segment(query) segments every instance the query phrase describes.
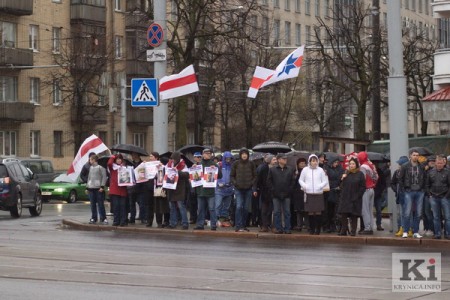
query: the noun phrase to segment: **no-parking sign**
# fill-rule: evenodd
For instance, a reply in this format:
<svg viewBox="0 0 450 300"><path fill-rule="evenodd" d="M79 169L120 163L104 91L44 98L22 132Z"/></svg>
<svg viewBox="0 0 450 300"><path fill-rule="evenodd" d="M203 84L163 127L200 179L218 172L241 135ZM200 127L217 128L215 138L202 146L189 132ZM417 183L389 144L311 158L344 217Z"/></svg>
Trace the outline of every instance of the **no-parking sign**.
<svg viewBox="0 0 450 300"><path fill-rule="evenodd" d="M157 47L161 45L163 41L164 35L162 27L158 24L157 23L153 23L148 27L147 34L147 38L148 44L152 47Z"/></svg>

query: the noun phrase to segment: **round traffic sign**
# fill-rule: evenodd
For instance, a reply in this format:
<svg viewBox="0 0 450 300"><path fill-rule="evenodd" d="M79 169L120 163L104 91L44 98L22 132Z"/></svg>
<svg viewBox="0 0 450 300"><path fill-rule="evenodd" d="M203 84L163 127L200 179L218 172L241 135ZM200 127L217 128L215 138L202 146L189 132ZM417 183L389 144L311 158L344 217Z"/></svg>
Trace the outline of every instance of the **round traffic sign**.
<svg viewBox="0 0 450 300"><path fill-rule="evenodd" d="M147 38L148 44L152 47L157 47L161 45L162 44L164 35L162 27L158 24L157 23L153 23L148 27L147 34Z"/></svg>

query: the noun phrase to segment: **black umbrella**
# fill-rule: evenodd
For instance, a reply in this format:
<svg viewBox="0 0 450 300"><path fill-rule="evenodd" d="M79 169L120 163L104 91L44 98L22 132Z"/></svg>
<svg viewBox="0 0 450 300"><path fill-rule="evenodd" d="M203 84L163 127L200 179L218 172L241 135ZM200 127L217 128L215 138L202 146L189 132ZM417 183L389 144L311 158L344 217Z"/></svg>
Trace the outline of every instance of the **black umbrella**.
<svg viewBox="0 0 450 300"><path fill-rule="evenodd" d="M266 154L267 153L261 152L254 152L250 155L249 160L253 161L258 160L262 160Z"/></svg>
<svg viewBox="0 0 450 300"><path fill-rule="evenodd" d="M187 154L191 153L200 152L200 153L206 148L205 146L197 145L187 145L182 147L177 150L178 151L186 155Z"/></svg>
<svg viewBox="0 0 450 300"><path fill-rule="evenodd" d="M389 161L389 160L386 155L381 153L375 152L367 152L369 160L373 162L385 162Z"/></svg>
<svg viewBox="0 0 450 300"><path fill-rule="evenodd" d="M118 152L130 154L132 153L136 153L142 156L149 156L148 152L144 149L141 147L130 144L116 144L109 149L111 150L118 151Z"/></svg>
<svg viewBox="0 0 450 300"><path fill-rule="evenodd" d="M419 154L419 155L424 156L428 156L433 155L433 152L429 149L425 147L413 147L409 149L409 154L413 150L417 151Z"/></svg>
<svg viewBox="0 0 450 300"><path fill-rule="evenodd" d="M270 153L275 155L279 153L287 153L293 150L287 145L283 143L270 141L271 142L267 142L258 144L251 149L254 151L261 152Z"/></svg>

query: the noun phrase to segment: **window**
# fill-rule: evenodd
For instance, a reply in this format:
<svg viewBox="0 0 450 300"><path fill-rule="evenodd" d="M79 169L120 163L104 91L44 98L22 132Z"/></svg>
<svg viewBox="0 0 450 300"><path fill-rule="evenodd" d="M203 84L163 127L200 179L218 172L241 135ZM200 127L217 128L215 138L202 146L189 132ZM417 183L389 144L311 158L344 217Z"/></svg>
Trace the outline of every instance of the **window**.
<svg viewBox="0 0 450 300"><path fill-rule="evenodd" d="M290 11L290 4L291 0L285 0L285 9L286 11Z"/></svg>
<svg viewBox="0 0 450 300"><path fill-rule="evenodd" d="M404 5L405 9L409 9L409 1L411 0L405 0L404 3L405 1Z"/></svg>
<svg viewBox="0 0 450 300"><path fill-rule="evenodd" d="M320 0L315 0L315 16L318 17L320 16Z"/></svg>
<svg viewBox="0 0 450 300"><path fill-rule="evenodd" d="M60 105L62 101L61 93L60 82L59 80L54 80L53 83L52 96L53 94L53 105Z"/></svg>
<svg viewBox="0 0 450 300"><path fill-rule="evenodd" d="M326 17L330 17L330 0L325 0L324 11L324 16Z"/></svg>
<svg viewBox="0 0 450 300"><path fill-rule="evenodd" d="M107 141L107 131L100 131L98 133L98 137L104 142L102 143L108 144Z"/></svg>
<svg viewBox="0 0 450 300"><path fill-rule="evenodd" d="M55 53L59 53L60 51L61 32L61 28L59 27L53 27L52 32L52 51Z"/></svg>
<svg viewBox="0 0 450 300"><path fill-rule="evenodd" d="M60 3L63 1L61 0L52 0L53 3Z"/></svg>
<svg viewBox="0 0 450 300"><path fill-rule="evenodd" d="M295 0L295 11L299 13L300 11L301 13L301 0Z"/></svg>
<svg viewBox="0 0 450 300"><path fill-rule="evenodd" d="M412 11L416 11L416 0L411 0L411 9Z"/></svg>
<svg viewBox="0 0 450 300"><path fill-rule="evenodd" d="M269 33L270 35L269 28L269 18L265 16L262 19L262 27L263 31L262 38L262 44L267 45L269 44Z"/></svg>
<svg viewBox="0 0 450 300"><path fill-rule="evenodd" d="M9 47L13 48L16 47L16 36L17 28L16 24L7 22L0 22L0 24L1 46L5 47Z"/></svg>
<svg viewBox="0 0 450 300"><path fill-rule="evenodd" d="M286 21L285 24L285 45L291 45L291 23Z"/></svg>
<svg viewBox="0 0 450 300"><path fill-rule="evenodd" d="M7 156L15 156L16 154L16 137L17 135L15 131L0 131L0 155Z"/></svg>
<svg viewBox="0 0 450 300"><path fill-rule="evenodd" d="M133 144L140 147L145 148L145 133L133 133Z"/></svg>
<svg viewBox="0 0 450 300"><path fill-rule="evenodd" d="M429 0L425 0L425 14L428 15L429 13Z"/></svg>
<svg viewBox="0 0 450 300"><path fill-rule="evenodd" d="M7 76L0 76L0 102L17 102L18 87L17 84L17 77Z"/></svg>
<svg viewBox="0 0 450 300"><path fill-rule="evenodd" d="M295 43L297 46L301 45L301 24L295 24Z"/></svg>
<svg viewBox="0 0 450 300"><path fill-rule="evenodd" d="M40 154L40 131L30 131L30 154L32 155L39 156Z"/></svg>
<svg viewBox="0 0 450 300"><path fill-rule="evenodd" d="M40 103L40 79L38 78L33 77L31 78L30 79L30 102L33 103L37 104Z"/></svg>
<svg viewBox="0 0 450 300"><path fill-rule="evenodd" d="M121 133L120 131L116 131L115 134L114 139L114 143L112 144L116 144L121 143Z"/></svg>
<svg viewBox="0 0 450 300"><path fill-rule="evenodd" d="M116 0L114 1L115 3L115 10L117 11L121 11L121 1L123 0Z"/></svg>
<svg viewBox="0 0 450 300"><path fill-rule="evenodd" d="M116 34L115 39L115 58L119 59L123 57L123 37L121 36L117 36Z"/></svg>
<svg viewBox="0 0 450 300"><path fill-rule="evenodd" d="M273 27L274 32L273 37L274 35L274 45L277 46L279 45L280 33L280 20L274 20L274 29Z"/></svg>
<svg viewBox="0 0 450 300"><path fill-rule="evenodd" d="M280 7L279 0L274 0L274 8L279 8Z"/></svg>
<svg viewBox="0 0 450 300"><path fill-rule="evenodd" d="M306 43L309 44L311 40L311 27L307 25L306 24L305 29Z"/></svg>
<svg viewBox="0 0 450 300"><path fill-rule="evenodd" d="M310 15L310 0L305 0L305 13L306 15Z"/></svg>
<svg viewBox="0 0 450 300"><path fill-rule="evenodd" d="M39 36L39 26L37 25L30 25L29 28L29 48L35 50L33 51L37 51L39 50L38 46Z"/></svg>
<svg viewBox="0 0 450 300"><path fill-rule="evenodd" d="M63 156L62 149L63 139L62 141L63 132L61 131L55 131L53 132L54 148L54 157L61 157Z"/></svg>
<svg viewBox="0 0 450 300"><path fill-rule="evenodd" d="M268 4L268 0L264 0L262 1L262 5L263 5L267 6Z"/></svg>
<svg viewBox="0 0 450 300"><path fill-rule="evenodd" d="M419 0L418 5L418 12L421 13L423 12L423 1L421 0Z"/></svg>

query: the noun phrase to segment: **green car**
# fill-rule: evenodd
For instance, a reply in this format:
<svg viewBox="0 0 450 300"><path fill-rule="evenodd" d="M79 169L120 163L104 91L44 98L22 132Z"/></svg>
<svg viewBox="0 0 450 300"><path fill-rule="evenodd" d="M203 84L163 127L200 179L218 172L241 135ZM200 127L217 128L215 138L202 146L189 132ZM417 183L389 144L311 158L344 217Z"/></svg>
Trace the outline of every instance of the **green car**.
<svg viewBox="0 0 450 300"><path fill-rule="evenodd" d="M40 185L41 190L42 200L48 202L50 199L55 200L64 200L70 203L74 203L79 200L88 200L88 196L85 192L86 188L86 184L79 182L79 180L74 180L65 174L59 174L53 181L48 183L44 183Z"/></svg>

